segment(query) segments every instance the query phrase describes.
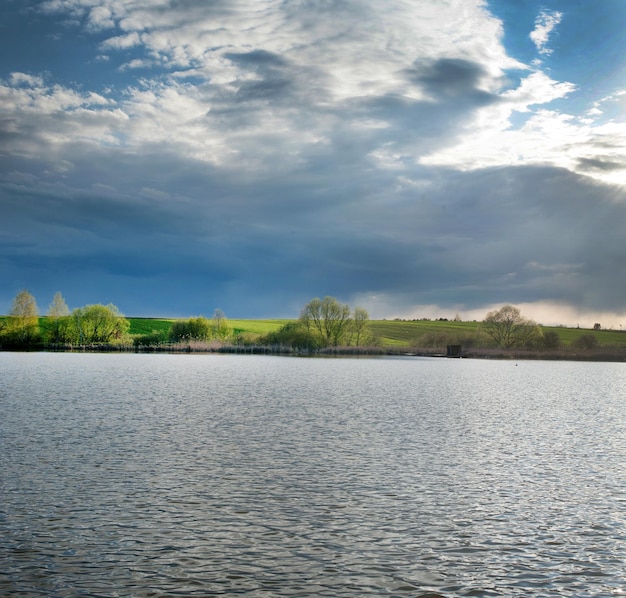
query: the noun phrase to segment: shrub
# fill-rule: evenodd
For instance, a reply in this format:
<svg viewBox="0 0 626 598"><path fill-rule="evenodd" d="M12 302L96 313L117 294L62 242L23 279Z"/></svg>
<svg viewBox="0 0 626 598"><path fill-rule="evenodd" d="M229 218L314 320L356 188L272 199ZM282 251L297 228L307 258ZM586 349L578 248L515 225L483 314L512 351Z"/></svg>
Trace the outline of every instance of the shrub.
<svg viewBox="0 0 626 598"><path fill-rule="evenodd" d="M72 341L80 344L120 342L124 340L131 323L120 313L118 308L112 304L105 305L95 304L74 309L71 314L70 334Z"/></svg>
<svg viewBox="0 0 626 598"><path fill-rule="evenodd" d="M168 333L165 331L154 330L149 334L141 335L134 338L133 342L136 347L143 347L160 345L164 344L168 342Z"/></svg>
<svg viewBox="0 0 626 598"><path fill-rule="evenodd" d="M262 344L288 347L300 350L314 350L319 349L322 345L320 336L309 330L301 322L289 322L283 326L278 330L271 332L261 339Z"/></svg>
<svg viewBox="0 0 626 598"><path fill-rule="evenodd" d="M559 334L554 331L545 331L543 334L543 348L550 350L554 350L560 348L561 344L561 340Z"/></svg>
<svg viewBox="0 0 626 598"><path fill-rule="evenodd" d="M240 332L234 336L234 343L238 346L244 346L248 347L253 346L260 344L261 340L259 335L254 333L248 332Z"/></svg>
<svg viewBox="0 0 626 598"><path fill-rule="evenodd" d="M412 344L415 346L425 348L437 348L442 349L450 345L460 345L464 348L472 348L478 346L480 342L479 336L475 334L468 334L460 335L447 333L443 332L427 332L416 339Z"/></svg>
<svg viewBox="0 0 626 598"><path fill-rule="evenodd" d="M572 347L583 350L592 350L598 346L598 342L596 337L592 334L583 334L575 339L572 343Z"/></svg>
<svg viewBox="0 0 626 598"><path fill-rule="evenodd" d="M200 316L201 317L192 318L185 320L179 320L173 323L169 332L169 341L176 342L190 340L207 340L211 338L212 324L207 318Z"/></svg>

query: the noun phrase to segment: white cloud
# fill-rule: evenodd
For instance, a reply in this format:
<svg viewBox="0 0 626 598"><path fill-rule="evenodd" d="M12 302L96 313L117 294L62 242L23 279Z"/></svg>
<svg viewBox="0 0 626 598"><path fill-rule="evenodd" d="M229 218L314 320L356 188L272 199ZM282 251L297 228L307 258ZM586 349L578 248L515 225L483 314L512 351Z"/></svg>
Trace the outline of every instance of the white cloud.
<svg viewBox="0 0 626 598"><path fill-rule="evenodd" d="M545 164L561 167L613 184L626 185L626 159L623 154L626 143L626 123L611 120L606 122L599 119L602 113L597 102L585 115L579 116L540 107L575 91L574 85L566 82L556 82L538 71L523 79L519 87L501 94L502 102L483 108L476 113L472 121L468 121L456 140L451 141L448 146L422 157L419 162L425 165L439 165L468 170L495 166ZM530 115L521 127L513 127L511 123L514 111Z"/></svg>
<svg viewBox="0 0 626 598"><path fill-rule="evenodd" d="M176 10L168 0L146 4L127 0L49 0L42 5L50 12L87 15L87 27L110 28L114 22L125 34L113 36L103 44L106 49L126 49L142 43L148 55L169 68L193 69L214 81L242 77L224 58L225 53L243 53L261 49L282 56L303 68L323 69L328 76L327 86L335 99L390 93L412 94L401 76L401 71L417 59L456 55L488 65L491 77L501 76L503 69L521 65L507 56L500 42L503 33L500 22L486 11L481 1L451 0L445 3L430 1L416 3L398 2L391 4L385 0L353 1L325 6L303 3L291 4L276 0L260 3L255 0L240 0L236 2L188 2L183 10Z"/></svg>
<svg viewBox="0 0 626 598"><path fill-rule="evenodd" d="M545 106L574 92L574 84L554 80L539 70L531 73L513 90L502 91L504 75L509 68L527 68L506 55L502 42L502 24L486 10L483 1L458 0L390 3L386 0L348 1L342 4L286 3L281 1L187 2L184 10L175 10L170 0L137 3L133 0L48 0L41 5L48 11L83 16L86 28L118 28L100 47L108 51L137 50L121 70L151 69L160 82L143 81L128 89L125 98L116 106L126 118L115 118L106 99L60 87L45 88L43 81L22 73L11 76L11 95L17 118L28 111L50 114L64 110L69 132L79 127L87 116L113 128L99 131L104 143L122 139L135 150L145 143L167 143L182 154L223 166L245 163L261 170L282 154L282 164L301 164L308 151L331 150L345 139L359 140L368 162L382 169L406 169L410 164L440 165L467 170L497 165L554 164L614 182L622 177L620 148L624 142L624 127L612 122L600 127L593 119L599 115L599 104L581 120ZM437 107L439 100L423 87L423 80L406 75L438 60L466 61L467 66L475 65L475 80L468 81L467 93L484 92L486 101ZM541 11L531 36L540 52L546 53L550 35L563 16L559 12ZM422 118L418 102L430 97L432 116ZM530 115L523 127L511 127L514 112ZM52 120L41 127L52 126L51 139L66 139ZM394 101L403 113L391 107Z"/></svg>
<svg viewBox="0 0 626 598"><path fill-rule="evenodd" d="M112 37L103 42L102 47L106 49L123 50L138 46L141 42L139 34L136 32L131 32L131 33L118 36Z"/></svg>
<svg viewBox="0 0 626 598"><path fill-rule="evenodd" d="M117 132L122 131L127 117L111 100L93 92L80 93L74 90L57 84L49 85L41 78L25 76L15 72L7 83L0 80L0 100L7 129L13 134L10 141L11 151L19 151L33 157L41 155L42 145L59 148L65 144L88 140L93 143L106 145L118 143ZM49 158L56 162L56 155Z"/></svg>
<svg viewBox="0 0 626 598"><path fill-rule="evenodd" d="M21 87L21 86L33 88L43 86L44 84L43 78L41 77L19 72L12 72L9 78L10 84L15 87Z"/></svg>
<svg viewBox="0 0 626 598"><path fill-rule="evenodd" d="M537 17L535 21L535 29L530 33L530 37L540 54L544 55L548 55L552 53L552 49L547 46L550 39L550 35L558 24L560 23L563 16L562 12L554 11L542 10Z"/></svg>
<svg viewBox="0 0 626 598"><path fill-rule="evenodd" d="M558 82L552 79L542 72L534 72L522 80L519 87L516 89L507 91L501 95L509 107L521 112L528 112L531 106L548 104L554 100L565 97L577 89L574 84L567 82Z"/></svg>
<svg viewBox="0 0 626 598"><path fill-rule="evenodd" d="M107 7L101 6L90 9L88 17L88 29L94 31L98 31L115 27L115 21L111 12Z"/></svg>

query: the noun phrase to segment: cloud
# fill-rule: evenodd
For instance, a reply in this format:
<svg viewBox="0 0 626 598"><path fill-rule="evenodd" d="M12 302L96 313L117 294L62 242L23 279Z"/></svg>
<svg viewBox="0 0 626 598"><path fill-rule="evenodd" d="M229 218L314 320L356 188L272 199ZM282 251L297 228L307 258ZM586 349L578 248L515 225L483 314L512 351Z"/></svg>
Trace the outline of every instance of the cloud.
<svg viewBox="0 0 626 598"><path fill-rule="evenodd" d="M432 99L457 98L478 93L481 88L482 81L487 78L487 74L480 64L459 58L440 58L427 64L420 68L419 63L415 65L413 78L416 84L422 86L427 97Z"/></svg>
<svg viewBox="0 0 626 598"><path fill-rule="evenodd" d="M146 292L156 293L151 300L161 315L209 312L218 305L239 316L290 315L312 296L329 293L354 302L372 294L388 299L377 302L377 317L411 313L415 305L439 305L443 316L451 310L464 312L499 302L531 303L548 299L594 310L619 309L626 288L611 273L619 271L621 230L626 204L616 200L614 189L554 168L501 168L462 173L450 171L430 172L422 184L398 184L395 171L364 177L360 169L343 163L344 176L331 169L316 173L292 172L276 181L274 172L252 177L187 159L156 145L149 154L122 154L80 146L65 155L74 166L61 177L41 170L38 176L20 176L17 171L0 188L5 230L24 230L19 240L4 239L2 255L21 270L49 270L45 276L53 277L61 263L66 275L83 280L82 294L70 293L73 303L114 299L127 312L141 314ZM285 299L294 309L286 314Z"/></svg>
<svg viewBox="0 0 626 598"><path fill-rule="evenodd" d="M92 31L99 31L114 28L115 26L115 22L113 14L107 7L102 6L98 6L91 9L87 19L87 28Z"/></svg>
<svg viewBox="0 0 626 598"><path fill-rule="evenodd" d="M576 86L568 82L559 82L552 79L542 72L534 72L521 80L518 88L509 90L503 93L503 98L505 98L510 107L518 111L523 112L529 111L531 106L547 104L557 99L565 97L576 90Z"/></svg>
<svg viewBox="0 0 626 598"><path fill-rule="evenodd" d="M39 76L34 76L29 74L17 72L10 73L9 79L10 85L17 88L22 87L26 87L33 88L42 87L44 84L43 78Z"/></svg>
<svg viewBox="0 0 626 598"><path fill-rule="evenodd" d="M101 44L103 49L124 50L138 46L141 42L139 34L136 32L130 32L132 33L112 37L107 39Z"/></svg>
<svg viewBox="0 0 626 598"><path fill-rule="evenodd" d="M577 88L569 82L557 82L540 72L535 72L522 79L518 88L505 91L499 96L499 101L487 102L466 119L465 128L448 144L420 158L420 163L427 165L442 165L468 170L495 166L548 164L592 177L608 183L623 183L625 165L623 149L626 144L626 125L618 120L605 120L601 111L594 114L588 112L579 116L544 107L574 92ZM527 114L525 121L518 127L511 126L515 114Z"/></svg>
<svg viewBox="0 0 626 598"><path fill-rule="evenodd" d="M618 310L626 288L615 276L623 260L620 226L626 204L623 190L625 129L619 121L599 121L600 114L571 115L561 110L559 102L577 91L575 85L513 61L502 46L503 27L480 2L318 2L162 0L146 3L123 0L47 0L41 9L70 19L94 39L92 51L111 57L100 90L56 81L49 75L16 72L0 83L0 200L3 206L0 270L4 279L20 281L26 271L43 289L62 290L72 304L115 301L125 312L145 315L148 301L154 315L209 313L218 305L234 316L292 316L312 296L330 294L349 302L371 299L377 317L409 313L425 304L466 313L502 302L571 304L573 309ZM556 21L543 20L543 48Z"/></svg>
<svg viewBox="0 0 626 598"><path fill-rule="evenodd" d="M530 38L533 42L541 55L547 55L551 54L553 50L547 46L551 34L561 21L563 13L556 11L541 10L535 21L535 28L530 34Z"/></svg>

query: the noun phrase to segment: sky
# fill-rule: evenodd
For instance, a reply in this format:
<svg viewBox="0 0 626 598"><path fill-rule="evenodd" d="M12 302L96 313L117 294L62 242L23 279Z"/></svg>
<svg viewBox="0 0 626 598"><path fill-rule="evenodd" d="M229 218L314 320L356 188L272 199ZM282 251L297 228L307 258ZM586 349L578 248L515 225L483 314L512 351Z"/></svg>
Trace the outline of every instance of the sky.
<svg viewBox="0 0 626 598"><path fill-rule="evenodd" d="M0 313L8 313L14 296L24 287L34 294L43 314L59 290L71 308L93 303L114 304L127 316L174 317L209 316L219 307L229 318L293 318L312 297L333 296L343 302L367 308L372 318L460 318L482 320L488 311L510 303L541 324L626 326L626 35L625 0L22 0L0 0Z"/></svg>

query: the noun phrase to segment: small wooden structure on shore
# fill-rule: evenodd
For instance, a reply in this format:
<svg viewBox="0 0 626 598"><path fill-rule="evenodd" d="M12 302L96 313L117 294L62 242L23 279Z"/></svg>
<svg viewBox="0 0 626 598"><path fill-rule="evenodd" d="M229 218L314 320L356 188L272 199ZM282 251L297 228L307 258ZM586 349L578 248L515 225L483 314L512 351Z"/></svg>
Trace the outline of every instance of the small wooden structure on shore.
<svg viewBox="0 0 626 598"><path fill-rule="evenodd" d="M462 356L462 346L460 345L447 345L447 348L446 357L455 358L461 358Z"/></svg>

